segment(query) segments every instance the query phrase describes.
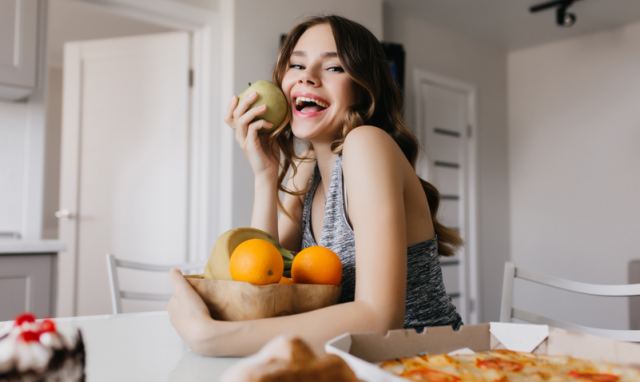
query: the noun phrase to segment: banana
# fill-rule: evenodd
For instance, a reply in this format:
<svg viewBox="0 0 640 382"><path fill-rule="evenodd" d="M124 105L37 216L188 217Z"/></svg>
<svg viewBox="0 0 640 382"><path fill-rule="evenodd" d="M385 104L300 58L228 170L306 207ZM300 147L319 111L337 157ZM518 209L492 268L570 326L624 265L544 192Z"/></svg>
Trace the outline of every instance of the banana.
<svg viewBox="0 0 640 382"><path fill-rule="evenodd" d="M241 243L247 240L257 238L269 241L277 247L283 258L285 265L285 274L289 273L293 257L292 253L283 247L266 232L252 227L241 227L226 231L221 235L217 239L212 252L208 260L204 270L204 278L223 280L232 280L229 268L229 260L234 249Z"/></svg>

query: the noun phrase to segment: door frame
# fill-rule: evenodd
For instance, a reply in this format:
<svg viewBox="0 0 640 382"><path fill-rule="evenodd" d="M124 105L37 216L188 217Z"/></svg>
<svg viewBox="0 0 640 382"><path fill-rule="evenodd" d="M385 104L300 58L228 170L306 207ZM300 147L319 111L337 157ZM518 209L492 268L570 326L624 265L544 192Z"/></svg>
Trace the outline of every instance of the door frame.
<svg viewBox="0 0 640 382"><path fill-rule="evenodd" d="M219 78L213 75L214 67L220 65L212 61L212 54L219 48L220 42L213 36L220 33L220 14L173 1L163 0L80 0L98 7L108 12L189 32L191 36L191 56L190 61L192 84L190 95L189 179L187 231L188 235L185 262L204 261L210 245L210 235L217 223L210 210L214 206L212 196L213 179L218 170L218 157L211 154L211 144L215 138L212 132L212 121L217 121L220 111L216 104L212 104L212 90L218 87ZM66 243L67 249L59 252L55 316L74 316L77 311L77 268L78 260L76 250L78 237L74 235L74 243ZM77 174L61 174L61 183L77 184ZM70 208L72 213L76 210L78 194L70 207L61 203L60 208ZM78 115L78 110L68 112L73 117ZM73 139L78 140L77 134ZM73 161L78 162L77 156Z"/></svg>
<svg viewBox="0 0 640 382"><path fill-rule="evenodd" d="M464 286L464 291L467 295L467 303L465 307L466 323L477 323L479 319L479 296L478 267L477 258L478 254L477 199L477 137L479 129L477 122L476 109L476 96L477 92L475 86L459 80L421 69L415 69L413 78L414 86L414 119L418 138L421 144L426 141L424 126L425 122L425 114L421 106L423 102L419 89L424 83L448 88L465 94L467 107L467 130L466 135L467 143L466 148L468 155L465 163L468 170L464 198L468 205L464 213L465 224L467 228L464 247L465 259L463 259L465 267L465 274L463 278Z"/></svg>

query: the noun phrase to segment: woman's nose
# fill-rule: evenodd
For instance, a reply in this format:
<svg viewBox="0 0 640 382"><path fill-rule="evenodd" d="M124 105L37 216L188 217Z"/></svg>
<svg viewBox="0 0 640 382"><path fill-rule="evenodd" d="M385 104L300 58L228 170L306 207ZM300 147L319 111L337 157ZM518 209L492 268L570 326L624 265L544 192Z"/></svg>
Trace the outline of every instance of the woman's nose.
<svg viewBox="0 0 640 382"><path fill-rule="evenodd" d="M315 75L309 71L308 70L304 72L303 72L300 77L298 81L299 84L306 84L314 86L318 85L319 81Z"/></svg>

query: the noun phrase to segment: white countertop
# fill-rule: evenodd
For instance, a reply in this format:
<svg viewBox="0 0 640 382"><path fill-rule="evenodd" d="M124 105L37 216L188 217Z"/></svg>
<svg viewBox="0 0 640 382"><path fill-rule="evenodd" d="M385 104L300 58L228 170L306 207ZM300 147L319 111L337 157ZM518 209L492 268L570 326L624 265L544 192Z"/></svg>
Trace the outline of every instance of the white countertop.
<svg viewBox="0 0 640 382"><path fill-rule="evenodd" d="M65 249L65 246L63 242L58 240L31 240L9 239L0 239L0 254L35 253L53 253L61 251Z"/></svg>
<svg viewBox="0 0 640 382"><path fill-rule="evenodd" d="M223 370L239 360L239 358L221 358L205 357L191 352L183 343L170 323L167 312L133 313L128 314L63 318L54 320L60 325L71 325L81 329L86 348L86 374L88 382L110 381L205 381L210 382L217 381Z"/></svg>

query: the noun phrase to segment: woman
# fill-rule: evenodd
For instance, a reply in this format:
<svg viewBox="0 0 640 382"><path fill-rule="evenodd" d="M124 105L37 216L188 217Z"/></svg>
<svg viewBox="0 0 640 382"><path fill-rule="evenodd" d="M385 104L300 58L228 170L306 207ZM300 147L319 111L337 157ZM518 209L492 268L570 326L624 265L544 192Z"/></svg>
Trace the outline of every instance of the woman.
<svg viewBox="0 0 640 382"><path fill-rule="evenodd" d="M276 128L271 134L259 134L261 129L273 128L268 122L256 118L266 111L265 107L251 107L255 94L242 100L232 99L225 121L235 129L236 138L250 163L255 177L255 193L251 226L267 231L285 247L296 250L317 244L332 248L341 258L344 269L340 304L296 315L238 322L222 322L211 319L203 302L176 269L170 273L176 292L168 305L171 320L179 333L194 351L208 355L246 355L254 352L274 336L285 333L299 335L319 350L328 339L345 332L384 331L402 327L417 328L440 325L460 326L461 321L444 290L437 253L450 256L462 241L455 232L439 224L435 217L439 200L438 190L417 176L414 169L418 142L402 121L399 93L393 81L380 44L368 30L359 24L338 16L313 17L293 28L286 39L274 71L274 80L282 89L292 108L291 123ZM294 137L308 144L308 151L299 157L294 151ZM281 203L278 197L278 190L286 191Z"/></svg>

